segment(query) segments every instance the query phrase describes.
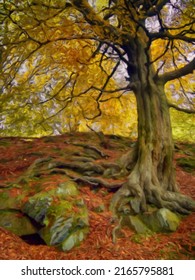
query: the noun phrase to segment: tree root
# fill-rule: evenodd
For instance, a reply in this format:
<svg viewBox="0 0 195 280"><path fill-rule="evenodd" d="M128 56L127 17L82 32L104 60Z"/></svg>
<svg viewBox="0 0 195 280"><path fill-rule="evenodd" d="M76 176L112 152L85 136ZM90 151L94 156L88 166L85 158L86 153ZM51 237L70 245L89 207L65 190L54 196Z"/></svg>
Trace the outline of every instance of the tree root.
<svg viewBox="0 0 195 280"><path fill-rule="evenodd" d="M195 210L195 201L188 197L175 191L175 189L170 186L165 189L157 177L152 166L149 165L149 160L145 165L138 163L134 164L136 157L136 148L134 150L128 153L119 160L118 164L114 162L106 162L102 159L98 162L90 157L84 156L79 157L71 156L66 160L58 160L52 157L40 158L34 161L29 167L24 174L17 179L15 183L0 187L3 188L14 186L19 186L26 183L35 177L39 177L54 174L62 174L75 181L89 184L89 185L97 187L101 186L109 189L113 191L118 190L113 196L111 204L111 209L116 213L122 212L136 214L146 211L148 204L152 204L159 208L167 208L173 211L183 214L188 214L190 211ZM73 144L95 151L100 157L106 157L106 155L96 147L78 143ZM125 178L129 168L133 163L134 165L133 169L127 179ZM125 175L121 175L121 170L125 170ZM118 174L120 174L120 180L116 180ZM110 182L109 178L113 179Z"/></svg>
<svg viewBox="0 0 195 280"><path fill-rule="evenodd" d="M86 174L86 175L90 172L98 174L103 174L104 172L104 168L100 165L93 162L68 162L58 161L54 161L49 165L49 169L58 168L62 169L65 168L72 169L81 172L82 174Z"/></svg>
<svg viewBox="0 0 195 280"><path fill-rule="evenodd" d="M87 145L88 144L78 143L72 143L73 145L82 147L86 149L89 149L95 152L102 158L108 158L109 156L102 151L97 148L98 147Z"/></svg>
<svg viewBox="0 0 195 280"><path fill-rule="evenodd" d="M195 211L195 201L189 197L185 195L175 192L168 191L164 190L158 186L157 187L151 184L147 190L143 190L139 184L133 184L129 185L129 183L125 183L114 195L111 204L111 209L116 213L121 211L124 212L127 208L127 204L129 207L128 209L131 214L137 214L141 212L147 211L147 205L152 204L158 208L166 208L174 212L177 212L181 214L188 214L192 211ZM136 199L136 207L134 206Z"/></svg>
<svg viewBox="0 0 195 280"><path fill-rule="evenodd" d="M118 182L110 183L105 180L101 178L95 177L81 176L83 177L75 177L71 176L74 181L79 181L90 184L91 185L97 186L101 186L109 189L119 189L123 184L123 182Z"/></svg>
<svg viewBox="0 0 195 280"><path fill-rule="evenodd" d="M178 193L166 191L167 192L162 193L163 206L170 209L171 210L178 212L182 214L189 214L190 212L195 210L195 201L189 197L180 193Z"/></svg>

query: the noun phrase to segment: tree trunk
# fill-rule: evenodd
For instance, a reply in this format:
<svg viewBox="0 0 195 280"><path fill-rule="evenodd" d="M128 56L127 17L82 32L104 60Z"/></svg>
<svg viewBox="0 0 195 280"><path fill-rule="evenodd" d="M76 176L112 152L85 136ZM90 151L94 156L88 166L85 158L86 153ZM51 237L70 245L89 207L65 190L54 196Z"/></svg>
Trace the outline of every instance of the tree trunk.
<svg viewBox="0 0 195 280"><path fill-rule="evenodd" d="M128 53L129 59L133 60L133 69L137 70L132 72L132 66L129 72L131 82L134 86L134 92L137 100L138 122L138 142L136 162L128 177L128 181L122 187L113 197L113 207L121 212L128 204L131 212L143 212L147 210L147 204L153 204L159 208L164 207L180 213L186 213L195 208L194 200L179 193L175 178L175 173L173 161L173 152L174 148L173 144L169 110L164 91L164 86L160 81L155 81L155 76L153 68L148 65L147 60L147 54L143 45L143 41L135 40L135 46L129 48L130 53ZM136 198L136 208L133 206Z"/></svg>

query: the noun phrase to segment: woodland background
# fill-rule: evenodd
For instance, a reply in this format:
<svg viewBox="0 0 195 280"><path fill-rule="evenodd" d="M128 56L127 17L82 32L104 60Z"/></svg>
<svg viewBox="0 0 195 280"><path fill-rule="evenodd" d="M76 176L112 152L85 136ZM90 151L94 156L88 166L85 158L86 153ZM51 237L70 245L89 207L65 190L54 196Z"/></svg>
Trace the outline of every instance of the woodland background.
<svg viewBox="0 0 195 280"><path fill-rule="evenodd" d="M0 0L0 172L0 217L9 212L19 221L27 217L37 222L35 215L24 207L40 194L47 198L68 181L76 182L79 191L78 198L85 202L89 220L83 220L88 232L78 247L72 246L70 251L61 252L61 241L52 247L47 235L42 230L42 240L40 231L55 222L55 218L59 213L56 207L61 199L57 196L52 199L53 215L46 213L43 221L38 220L38 230L30 234L9 231L9 221L0 226L0 259L194 259L195 223L195 213L191 212L195 195L195 145L194 70L195 66L194 29L194 0L171 1L91 0L87 1L31 0ZM128 226L121 226L120 219L114 218L110 207L117 192L124 203L129 196L135 195L137 215L143 212L144 207L152 202L158 208L165 207L185 215L176 231L167 233L137 233ZM79 205L70 205L73 215L80 213ZM58 237L64 229L61 224L53 235ZM181 195L175 191L174 170ZM168 128L170 113L173 142ZM148 119L142 117L145 112L150 113ZM166 164L170 164L171 171L166 172ZM159 130L155 116L160 117ZM123 189L128 190L128 195L123 195ZM119 213L120 207L116 202L116 209ZM147 104L148 95L152 101ZM146 153L149 158L144 163ZM138 54L143 55L143 62Z"/></svg>

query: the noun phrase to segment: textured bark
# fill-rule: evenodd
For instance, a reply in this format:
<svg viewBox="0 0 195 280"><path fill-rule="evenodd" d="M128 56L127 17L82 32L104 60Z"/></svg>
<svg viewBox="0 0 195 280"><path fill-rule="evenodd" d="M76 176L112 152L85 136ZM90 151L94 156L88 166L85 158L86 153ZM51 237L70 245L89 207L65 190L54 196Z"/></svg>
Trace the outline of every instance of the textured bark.
<svg viewBox="0 0 195 280"><path fill-rule="evenodd" d="M129 197L135 197L139 206L139 212L145 211L149 202L160 208L165 207L181 213L186 213L195 208L194 201L187 197L179 193L175 178L175 173L173 161L173 153L174 147L173 143L169 111L164 90L164 84L160 80L156 82L153 69L148 65L146 49L144 46L143 41L136 39L135 44L125 49L129 51L128 55L133 63L129 70L130 79L133 86L137 102L138 120L138 136L137 159L133 169L128 177L128 181L123 186L113 197L113 208L121 211L126 206L127 202L131 204ZM137 69L133 73L132 69Z"/></svg>

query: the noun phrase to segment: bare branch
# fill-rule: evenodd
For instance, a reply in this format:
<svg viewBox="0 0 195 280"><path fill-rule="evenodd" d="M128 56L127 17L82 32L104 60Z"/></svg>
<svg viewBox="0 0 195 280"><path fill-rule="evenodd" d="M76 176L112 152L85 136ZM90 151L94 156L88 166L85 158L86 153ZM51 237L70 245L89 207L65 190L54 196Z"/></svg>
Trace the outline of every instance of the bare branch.
<svg viewBox="0 0 195 280"><path fill-rule="evenodd" d="M172 103L168 101L167 103L170 108L174 108L175 110L190 114L195 114L195 110L193 109L182 108L177 106L177 105Z"/></svg>
<svg viewBox="0 0 195 280"><path fill-rule="evenodd" d="M76 73L72 72L69 78L66 82L67 83L63 84L57 92L49 98L43 101L39 102L39 104L43 104L48 102L54 99L58 100L59 101L67 101L71 98L69 96L64 99L57 99L57 97L63 89L65 89L70 82L71 82L72 78L72 76Z"/></svg>
<svg viewBox="0 0 195 280"><path fill-rule="evenodd" d="M169 0L159 0L161 1L157 1L157 3L150 8L147 12L146 15L149 17L155 16L155 15L159 14L159 13L166 4L169 3Z"/></svg>
<svg viewBox="0 0 195 280"><path fill-rule="evenodd" d="M166 31L162 31L155 33L150 34L150 38L151 40L162 39L179 40L184 41L190 43L194 43L195 39L193 37L189 37L182 33L183 32L176 34L172 34L168 31L164 30Z"/></svg>
<svg viewBox="0 0 195 280"><path fill-rule="evenodd" d="M89 4L88 1L84 0L72 0L73 7L83 14L84 17L87 22L92 26L96 26L99 28L95 28L95 32L97 36L101 39L106 39L109 41L122 44L123 40L128 41L130 41L129 42L133 40L133 36L131 36L131 29L127 32L124 31L112 25L107 21L100 17Z"/></svg>
<svg viewBox="0 0 195 280"><path fill-rule="evenodd" d="M195 70L195 57L194 59L183 67L170 72L168 72L160 76L159 75L159 79L164 83L168 83L166 82L176 79L181 78L181 77L191 73Z"/></svg>

